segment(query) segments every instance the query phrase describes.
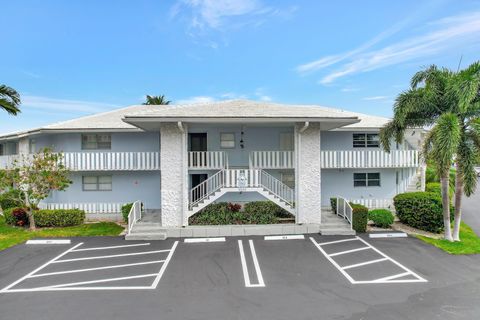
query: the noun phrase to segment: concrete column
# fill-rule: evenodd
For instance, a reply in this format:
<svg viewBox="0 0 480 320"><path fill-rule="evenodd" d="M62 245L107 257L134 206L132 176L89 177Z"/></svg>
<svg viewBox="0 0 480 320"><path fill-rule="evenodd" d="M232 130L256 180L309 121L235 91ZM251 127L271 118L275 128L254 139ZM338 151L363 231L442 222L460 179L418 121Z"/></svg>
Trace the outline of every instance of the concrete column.
<svg viewBox="0 0 480 320"><path fill-rule="evenodd" d="M30 144L29 138L26 137L24 138L19 139L18 144L18 153L21 154L29 154L29 142Z"/></svg>
<svg viewBox="0 0 480 320"><path fill-rule="evenodd" d="M305 124L301 123L296 125L295 133L296 137L296 161L297 159L296 185L297 199L296 203L297 223L321 223L321 185L320 130L320 123L310 123L308 127L302 132Z"/></svg>
<svg viewBox="0 0 480 320"><path fill-rule="evenodd" d="M184 220L183 216L186 209L185 199L187 195L186 192L187 187L185 183L187 174L186 165L186 132L182 132L177 123L166 123L161 125L160 130L161 137L160 142L161 178L161 214L163 226L182 226Z"/></svg>

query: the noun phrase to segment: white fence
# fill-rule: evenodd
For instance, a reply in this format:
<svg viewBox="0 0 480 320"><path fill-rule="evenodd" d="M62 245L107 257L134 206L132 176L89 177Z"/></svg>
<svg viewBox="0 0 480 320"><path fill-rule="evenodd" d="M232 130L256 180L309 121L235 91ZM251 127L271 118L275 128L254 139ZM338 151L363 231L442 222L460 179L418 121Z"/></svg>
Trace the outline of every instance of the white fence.
<svg viewBox="0 0 480 320"><path fill-rule="evenodd" d="M64 155L63 161L66 167L74 171L100 171L143 170L160 170L160 156L159 152L65 152Z"/></svg>
<svg viewBox="0 0 480 320"><path fill-rule="evenodd" d="M419 156L417 150L394 150L389 153L377 150L351 150L335 151L321 151L321 168L327 169L332 168L382 168L405 167L419 167Z"/></svg>
<svg viewBox="0 0 480 320"><path fill-rule="evenodd" d="M389 208L393 209L393 199L350 199L350 202L363 205L370 209L385 208Z"/></svg>
<svg viewBox="0 0 480 320"><path fill-rule="evenodd" d="M132 206L128 215L128 233L129 235L135 223L137 223L142 217L142 203L139 201L135 201Z"/></svg>
<svg viewBox="0 0 480 320"><path fill-rule="evenodd" d="M251 151L249 155L249 167L253 169L290 169L295 167L294 155L294 151Z"/></svg>
<svg viewBox="0 0 480 320"><path fill-rule="evenodd" d="M342 217L349 222L351 229L352 227L352 220L353 210L349 202L349 201L344 198L339 196L340 197L337 197L336 209L336 213L337 215Z"/></svg>
<svg viewBox="0 0 480 320"><path fill-rule="evenodd" d="M42 209L78 209L83 210L87 213L121 213L121 208L125 203L40 203L39 206Z"/></svg>
<svg viewBox="0 0 480 320"><path fill-rule="evenodd" d="M203 169L207 170L212 169L222 169L228 167L228 158L226 153L222 151L189 151L188 154L188 165L189 169Z"/></svg>

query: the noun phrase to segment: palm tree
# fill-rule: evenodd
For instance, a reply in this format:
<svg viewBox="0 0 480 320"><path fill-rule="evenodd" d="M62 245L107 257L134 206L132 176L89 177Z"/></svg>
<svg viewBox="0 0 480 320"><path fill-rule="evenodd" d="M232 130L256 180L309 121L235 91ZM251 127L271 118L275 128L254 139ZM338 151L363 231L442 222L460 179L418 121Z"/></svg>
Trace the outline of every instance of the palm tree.
<svg viewBox="0 0 480 320"><path fill-rule="evenodd" d="M410 89L402 93L397 97L394 107L394 118L381 131L381 142L386 151L390 152L390 144L392 137L398 142L402 142L405 129L413 127L433 127L426 139L423 150L423 156L433 162L440 177L442 188L442 197L445 237L448 241L459 240L459 229L461 218L461 200L464 188L467 196L471 195L476 187L473 164L480 149L480 129L477 125L480 115L479 88L480 80L479 63L475 63L460 72L453 72L445 68L440 69L434 65L416 73L412 78ZM454 157L457 166L455 186L455 214L454 233L452 238L450 222L449 187L449 169Z"/></svg>
<svg viewBox="0 0 480 320"><path fill-rule="evenodd" d="M1 86L0 84L0 109L6 110L9 114L13 115L17 115L20 111L19 106L21 102L20 97L17 91L16 91L12 88L2 84Z"/></svg>
<svg viewBox="0 0 480 320"><path fill-rule="evenodd" d="M158 96L154 96L146 95L146 102L143 103L143 105L169 105L171 101L167 100L165 96L163 95Z"/></svg>

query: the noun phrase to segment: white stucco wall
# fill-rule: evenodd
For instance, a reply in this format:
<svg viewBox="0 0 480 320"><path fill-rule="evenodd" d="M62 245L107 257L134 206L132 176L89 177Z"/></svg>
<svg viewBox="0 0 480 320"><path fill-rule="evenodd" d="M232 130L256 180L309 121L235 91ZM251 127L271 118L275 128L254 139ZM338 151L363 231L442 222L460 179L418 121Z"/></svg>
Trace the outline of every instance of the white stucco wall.
<svg viewBox="0 0 480 320"><path fill-rule="evenodd" d="M298 131L304 124L298 124L296 129L297 167L297 199L296 203L297 209L297 223L321 223L321 180L320 157L320 145L321 140L319 123L310 123L309 127L302 133Z"/></svg>
<svg viewBox="0 0 480 320"><path fill-rule="evenodd" d="M186 133L181 132L176 123L172 124L162 124L160 128L161 143L160 145L161 167L161 204L162 226L182 226L184 223L183 214L187 208L185 202L187 173L185 160L186 144Z"/></svg>

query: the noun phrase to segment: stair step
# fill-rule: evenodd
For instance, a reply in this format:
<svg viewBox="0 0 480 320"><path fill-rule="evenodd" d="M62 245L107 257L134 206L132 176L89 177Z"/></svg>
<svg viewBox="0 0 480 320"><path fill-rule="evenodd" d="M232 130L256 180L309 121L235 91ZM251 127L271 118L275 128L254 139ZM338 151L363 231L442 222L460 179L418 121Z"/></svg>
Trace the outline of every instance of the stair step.
<svg viewBox="0 0 480 320"><path fill-rule="evenodd" d="M134 226L131 231L131 233L153 233L158 232L163 229L160 227L138 227Z"/></svg>
<svg viewBox="0 0 480 320"><path fill-rule="evenodd" d="M125 236L125 240L164 240L167 238L167 234L162 232L156 232L154 233L134 233L128 234Z"/></svg>

